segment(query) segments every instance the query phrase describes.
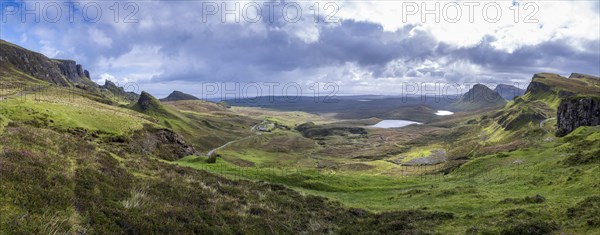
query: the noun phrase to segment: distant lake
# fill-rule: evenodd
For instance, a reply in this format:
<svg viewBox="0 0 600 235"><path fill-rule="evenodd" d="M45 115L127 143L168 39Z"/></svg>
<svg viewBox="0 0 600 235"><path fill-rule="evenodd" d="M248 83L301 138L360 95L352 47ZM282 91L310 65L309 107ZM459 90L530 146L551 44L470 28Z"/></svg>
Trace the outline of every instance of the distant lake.
<svg viewBox="0 0 600 235"><path fill-rule="evenodd" d="M369 127L382 128L397 128L402 127L413 124L420 124L422 123L412 121L402 120L383 120L378 123L374 125L373 125Z"/></svg>
<svg viewBox="0 0 600 235"><path fill-rule="evenodd" d="M439 110L434 114L440 116L453 115L454 113L450 111L440 110Z"/></svg>

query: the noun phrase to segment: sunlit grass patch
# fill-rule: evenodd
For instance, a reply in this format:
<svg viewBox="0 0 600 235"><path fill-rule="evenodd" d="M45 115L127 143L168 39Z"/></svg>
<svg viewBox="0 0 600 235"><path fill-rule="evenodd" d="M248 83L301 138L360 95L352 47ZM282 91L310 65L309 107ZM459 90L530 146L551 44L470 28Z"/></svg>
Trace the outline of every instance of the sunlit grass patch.
<svg viewBox="0 0 600 235"><path fill-rule="evenodd" d="M26 122L32 122L61 129L65 129L78 127L90 130L100 130L106 132L117 134L122 134L127 133L133 130L141 129L144 123L149 123L142 115L134 111L122 108L100 103L76 96L72 97L55 95L50 96L28 95L23 97L6 100L0 103L0 114L12 120Z"/></svg>

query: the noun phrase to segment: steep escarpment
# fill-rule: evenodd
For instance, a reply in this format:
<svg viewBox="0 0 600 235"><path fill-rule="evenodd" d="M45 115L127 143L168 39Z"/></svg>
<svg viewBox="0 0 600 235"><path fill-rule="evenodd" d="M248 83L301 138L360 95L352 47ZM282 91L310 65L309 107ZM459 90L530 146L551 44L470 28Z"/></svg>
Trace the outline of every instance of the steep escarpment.
<svg viewBox="0 0 600 235"><path fill-rule="evenodd" d="M556 136L562 137L570 133L580 126L591 126L600 125L600 97L572 97L562 100L558 108L557 115L557 125Z"/></svg>
<svg viewBox="0 0 600 235"><path fill-rule="evenodd" d="M550 91L552 87L541 80L546 79L553 79L551 78L559 79L564 78L559 75L555 74L542 73L538 73L533 75L532 80L528 86L525 93L539 93L548 92Z"/></svg>
<svg viewBox="0 0 600 235"><path fill-rule="evenodd" d="M87 85L94 83L90 79L90 74L88 71L84 70L82 65L78 65L75 61L69 60L65 60L51 59L40 53L34 52L7 42L0 40L0 64L7 68L11 68L40 80L43 81L61 86L73 86L78 84Z"/></svg>
<svg viewBox="0 0 600 235"><path fill-rule="evenodd" d="M560 124L563 130L556 130L558 136L562 136L576 128L580 122L587 123L588 118L584 116L589 115L589 111L582 111L589 106L581 107L576 107L572 100L576 97L592 97L600 95L600 86L596 77L589 75L574 73L568 78L557 74L549 73L538 73L532 76L531 82L527 88L525 94L517 97L494 115L495 123L487 127L487 133L497 141L512 140L517 137L521 138L527 136L544 135L550 127L541 128L540 125L549 121L551 126L557 116L563 110L563 115L558 122L563 122L558 124L558 129L561 129ZM586 101L582 101L582 105L587 105ZM566 103L560 104L565 99ZM580 115L585 115L582 117L577 117ZM576 121L580 118L584 120Z"/></svg>
<svg viewBox="0 0 600 235"><path fill-rule="evenodd" d="M0 63L5 67L15 69L35 78L44 81L63 86L67 86L70 84L66 77L62 74L57 62L51 60L40 53L30 51L4 41L0 40Z"/></svg>
<svg viewBox="0 0 600 235"><path fill-rule="evenodd" d="M90 80L90 75L88 71L83 69L83 66L79 64L72 60L65 60L55 59L52 61L56 62L57 65L60 70L62 75L66 77L70 82L75 83L79 83Z"/></svg>
<svg viewBox="0 0 600 235"><path fill-rule="evenodd" d="M549 73L536 73L533 77L531 82L526 90L525 94L530 94L531 98L542 100L549 102L554 102L556 108L558 104L558 98L564 98L576 95L591 95L596 96L600 95L600 80L594 76L577 73L572 74L567 78L557 74Z"/></svg>

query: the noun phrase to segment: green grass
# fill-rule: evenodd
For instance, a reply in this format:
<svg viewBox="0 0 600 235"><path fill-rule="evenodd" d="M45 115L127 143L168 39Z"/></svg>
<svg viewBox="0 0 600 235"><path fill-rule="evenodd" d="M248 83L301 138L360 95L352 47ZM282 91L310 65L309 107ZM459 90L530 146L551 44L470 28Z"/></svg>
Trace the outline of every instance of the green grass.
<svg viewBox="0 0 600 235"><path fill-rule="evenodd" d="M599 204L593 196L600 196L600 166L597 153L600 148L600 127L581 127L567 136L547 141L526 132L501 130L495 119L483 126L459 123L449 129L449 133L395 145L409 151L400 154L412 159L429 155L432 150L440 148L450 149L473 143L486 147L502 141L524 140L528 145L513 151L483 155L467 153L468 161L448 174L438 173L445 165L422 167L399 166L382 159L366 160L329 156L320 151L332 146L321 146L294 131L280 130L259 135L250 132L249 127L261 120L243 118L234 114L182 112L170 107L162 107L160 112L143 114L130 109L100 103L81 96L71 99L55 95L29 95L0 101L0 178L3 183L0 193L0 233L15 231L23 234L60 232L65 233L141 233L164 232L193 233L201 232L218 233L255 232L298 233L310 226L313 233L341 233L375 231L409 233L416 231L446 234L477 233L546 233L553 232L587 234L600 234L600 227L596 224ZM215 164L208 164L205 157L189 156L174 162L160 160L151 154L133 151L132 143L110 143L87 141L65 130L80 128L120 135L142 127L146 123L171 128L191 141L208 149L232 139L251 137L219 151L222 156ZM366 139L337 136L325 141L342 150L350 144L362 144ZM352 164L363 164L372 168L357 170L342 168ZM317 170L315 164L340 163L340 168L326 166ZM521 125L528 131L540 128L533 123ZM364 212L349 207L366 209L364 217L352 216ZM302 117L275 117L284 121ZM257 167L239 167L249 162ZM544 199L540 202L530 202L538 196ZM448 137L455 133L465 134L456 138ZM271 183L287 185L294 191ZM537 103L526 108L539 108ZM333 199L328 201L314 195Z"/></svg>
<svg viewBox="0 0 600 235"><path fill-rule="evenodd" d="M393 230L402 233L430 233L441 222L452 218L452 214L419 210L396 212L392 214L374 214L363 210L343 208L340 204L321 197L301 194L282 186L263 182L234 181L201 171L160 162L149 156L129 152L122 154L126 148L115 146L108 148L101 143L87 143L74 136L14 122L0 137L0 147L4 148L0 153L2 189L0 193L0 234L155 234L159 233L190 234L236 234L245 233L262 234L266 233L291 234L306 232L317 234L330 233L343 234L373 231L380 233ZM400 223L396 228L389 226ZM103 148L115 152L105 152Z"/></svg>
<svg viewBox="0 0 600 235"><path fill-rule="evenodd" d="M29 95L13 98L0 102L0 114L11 120L30 123L34 123L39 126L47 126L64 130L71 128L82 128L90 130L102 130L100 131L116 134L125 134L135 130L141 129L144 123L150 123L140 114L134 111L129 110L96 102L79 96L62 93L59 95L54 94L46 96L34 95Z"/></svg>
<svg viewBox="0 0 600 235"><path fill-rule="evenodd" d="M9 119L5 118L4 116L0 114L0 133L2 133L2 130L3 132L5 126L9 123Z"/></svg>
<svg viewBox="0 0 600 235"><path fill-rule="evenodd" d="M523 209L536 212L535 217L557 222L563 231L582 233L599 232L600 228L575 226L565 217L566 209L592 195L600 195L598 180L600 176L600 166L596 164L588 164L569 166L564 163L566 159L573 155L565 146L580 141L595 141L600 131L600 127L582 127L568 137L551 142L546 142L536 147L480 157L467 163L457 170L448 175L435 174L431 175L396 177L381 175L322 170L318 174L314 168L302 168L302 175L291 165L282 168L272 167L240 167L218 158L217 164L212 165L205 162L203 157L189 157L176 162L181 165L225 175L236 179L241 178L285 184L299 191L335 199L350 207L358 207L377 212L425 208L429 210L453 212L461 218L443 225L439 232L461 233L470 229L486 230L486 224L493 228L491 231L499 232L498 224L493 224L492 219L502 216L510 210ZM547 199L542 204L528 204L500 203L508 198L519 199L539 195ZM244 159L265 161L270 155L254 156L260 152L253 152ZM590 149L600 149L600 141L586 147ZM427 148L419 148L412 153L427 151Z"/></svg>
<svg viewBox="0 0 600 235"><path fill-rule="evenodd" d="M155 98L150 96L151 104L149 109L144 110L137 104L133 105L132 109L139 111L147 115L147 120L170 129L183 136L189 144L193 145L197 149L203 151L208 151L224 144L230 141L242 138L251 135L250 127L260 121L248 118L244 118L233 113L228 113L221 110L214 113L201 113L188 109L214 109L214 104L209 103L202 101L180 101L166 105L163 104ZM200 107L194 107L195 104Z"/></svg>
<svg viewBox="0 0 600 235"><path fill-rule="evenodd" d="M426 157L432 154L432 151L440 148L440 146L434 145L427 145L429 146L411 148L407 153L401 154L405 157L402 160L402 162L408 162L415 159Z"/></svg>

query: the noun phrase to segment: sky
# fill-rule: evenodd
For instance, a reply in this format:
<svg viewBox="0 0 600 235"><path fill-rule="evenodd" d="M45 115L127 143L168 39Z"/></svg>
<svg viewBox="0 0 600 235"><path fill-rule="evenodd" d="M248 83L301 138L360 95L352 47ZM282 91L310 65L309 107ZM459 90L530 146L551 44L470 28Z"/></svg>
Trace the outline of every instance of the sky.
<svg viewBox="0 0 600 235"><path fill-rule="evenodd" d="M2 0L0 38L53 58L73 59L90 71L93 80L101 84L110 79L120 85L135 84L138 91L144 90L163 98L175 89L202 97L213 95L283 94L290 91L304 95L318 93L400 95L411 84L418 84L421 89L443 89L449 84L512 84L525 88L535 72L551 72L567 76L573 72L600 75L600 5L599 1L396 1L246 1L138 1L122 2L106 1L54 2L14 1Z"/></svg>

